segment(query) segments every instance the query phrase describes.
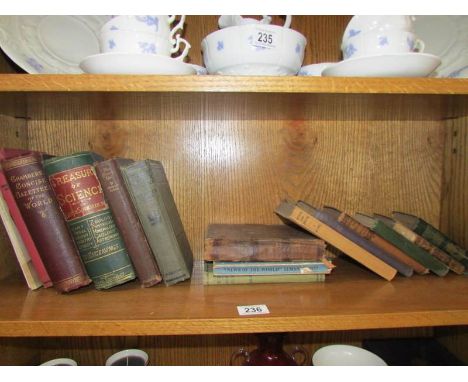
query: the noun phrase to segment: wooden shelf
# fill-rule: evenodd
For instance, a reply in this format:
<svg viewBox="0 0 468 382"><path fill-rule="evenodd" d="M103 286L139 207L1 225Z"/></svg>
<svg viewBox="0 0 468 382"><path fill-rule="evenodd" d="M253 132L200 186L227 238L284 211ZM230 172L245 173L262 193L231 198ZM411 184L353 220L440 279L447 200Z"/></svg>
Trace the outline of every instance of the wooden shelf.
<svg viewBox="0 0 468 382"><path fill-rule="evenodd" d="M0 114L15 117L42 120L94 120L313 120L446 120L468 115L468 79L409 78L335 78L301 77L175 76L57 75L3 74L0 78Z"/></svg>
<svg viewBox="0 0 468 382"><path fill-rule="evenodd" d="M19 74L0 74L0 92L176 92L231 92L280 93L373 94L468 94L468 79L426 78L372 78L287 76L283 77L263 76L173 76L139 75L41 75Z"/></svg>
<svg viewBox="0 0 468 382"><path fill-rule="evenodd" d="M178 335L267 332L324 331L362 329L463 325L468 325L468 285L465 278L451 274L441 279L435 275L415 276L408 278L399 276L391 282L385 281L361 267L344 259L337 259L337 267L324 283L310 284L287 284L224 286L202 286L200 276L200 262L196 267L193 279L188 282L169 287L160 286L146 289L140 288L137 281L106 291L97 291L90 287L65 295L57 294L53 289L28 291L22 282L2 282L2 308L0 312L0 336L9 337L167 335ZM246 318L238 316L237 305L266 304L272 314Z"/></svg>

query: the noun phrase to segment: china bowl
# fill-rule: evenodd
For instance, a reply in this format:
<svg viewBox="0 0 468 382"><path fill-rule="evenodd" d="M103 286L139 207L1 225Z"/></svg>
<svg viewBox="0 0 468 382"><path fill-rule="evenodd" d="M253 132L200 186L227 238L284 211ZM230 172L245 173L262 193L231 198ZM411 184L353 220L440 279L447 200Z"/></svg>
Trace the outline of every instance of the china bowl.
<svg viewBox="0 0 468 382"><path fill-rule="evenodd" d="M240 75L272 75L276 76L295 75L301 67L303 61L305 48L307 41L303 35L294 30L274 25L249 24L221 29L210 34L203 39L201 45L205 65L209 74Z"/></svg>
<svg viewBox="0 0 468 382"><path fill-rule="evenodd" d="M369 351L359 347L348 345L330 345L318 349L314 354L312 358L312 362L314 366L387 366L386 362L382 360L379 356Z"/></svg>

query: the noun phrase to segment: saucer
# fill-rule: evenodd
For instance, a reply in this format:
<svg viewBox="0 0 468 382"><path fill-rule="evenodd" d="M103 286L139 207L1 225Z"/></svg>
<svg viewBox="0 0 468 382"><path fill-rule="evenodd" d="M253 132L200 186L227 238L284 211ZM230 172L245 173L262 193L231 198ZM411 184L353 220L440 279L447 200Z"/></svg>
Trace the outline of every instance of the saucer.
<svg viewBox="0 0 468 382"><path fill-rule="evenodd" d="M179 60L165 56L153 54L112 53L103 53L87 57L81 62L79 66L85 73L94 74L125 74L170 75L191 75L196 73L196 70L190 65Z"/></svg>
<svg viewBox="0 0 468 382"><path fill-rule="evenodd" d="M434 55L423 53L402 53L398 54L377 55L361 57L344 60L323 70L322 76L351 77L425 77L432 73L441 63L441 59Z"/></svg>
<svg viewBox="0 0 468 382"><path fill-rule="evenodd" d="M99 53L99 44L98 37L99 31L103 24L110 19L110 16L80 16L50 15L48 16L0 16L0 46L7 56L28 73L35 74L63 74L77 74L83 71L77 66L85 57Z"/></svg>

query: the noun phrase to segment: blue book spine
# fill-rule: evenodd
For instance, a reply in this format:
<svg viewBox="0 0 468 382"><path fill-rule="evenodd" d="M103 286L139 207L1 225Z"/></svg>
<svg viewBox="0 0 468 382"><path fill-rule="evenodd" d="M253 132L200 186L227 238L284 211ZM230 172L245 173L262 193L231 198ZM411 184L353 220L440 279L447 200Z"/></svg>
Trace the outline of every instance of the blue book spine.
<svg viewBox="0 0 468 382"><path fill-rule="evenodd" d="M231 266L227 265L216 265L213 269L213 275L218 276L252 275L268 275L291 274L325 274L330 273L330 268L326 265L322 263L310 263L308 264L296 264L268 266L254 266L244 265L246 266L234 265Z"/></svg>

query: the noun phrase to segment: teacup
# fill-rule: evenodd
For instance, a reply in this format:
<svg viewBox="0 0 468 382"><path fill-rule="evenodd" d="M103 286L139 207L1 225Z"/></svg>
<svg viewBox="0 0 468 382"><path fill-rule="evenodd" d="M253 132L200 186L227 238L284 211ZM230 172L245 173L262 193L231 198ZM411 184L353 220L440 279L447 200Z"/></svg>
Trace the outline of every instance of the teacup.
<svg viewBox="0 0 468 382"><path fill-rule="evenodd" d="M174 42L166 38L164 38L154 33L141 32L129 30L112 30L110 31L102 32L100 36L100 45L101 53L121 53L144 54L155 54L167 56L171 56L171 54L180 50L180 43L184 43L185 45L184 51L176 59L182 59L186 57L191 46L186 40L177 35Z"/></svg>
<svg viewBox="0 0 468 382"><path fill-rule="evenodd" d="M75 360L68 358L56 358L58 359L53 359L43 363L39 366L77 366L77 362Z"/></svg>
<svg viewBox="0 0 468 382"><path fill-rule="evenodd" d="M155 33L162 37L166 37L172 40L178 30L182 30L185 20L185 15L181 15L179 22L172 28L169 26L175 21L176 15L142 15L140 16L136 15L132 16L128 15L121 15L113 18L101 27L101 33L118 30L128 30L140 32Z"/></svg>
<svg viewBox="0 0 468 382"><path fill-rule="evenodd" d="M330 345L320 348L313 355L312 360L313 366L387 366L387 363L374 353L362 348L350 345L340 345Z"/></svg>
<svg viewBox="0 0 468 382"><path fill-rule="evenodd" d="M357 15L352 17L346 28L342 40L344 44L348 39L372 31L377 31L381 32L391 30L397 30L405 32L413 32L413 16L397 15Z"/></svg>
<svg viewBox="0 0 468 382"><path fill-rule="evenodd" d="M397 54L413 52L424 52L424 42L418 38L414 33L396 30L387 30L385 31L374 31L352 37L345 42L343 42L342 48L343 58L346 59L366 56L386 54Z"/></svg>
<svg viewBox="0 0 468 382"><path fill-rule="evenodd" d="M106 361L105 366L147 366L149 357L147 353L142 350L138 349L127 349L118 352L109 357Z"/></svg>

